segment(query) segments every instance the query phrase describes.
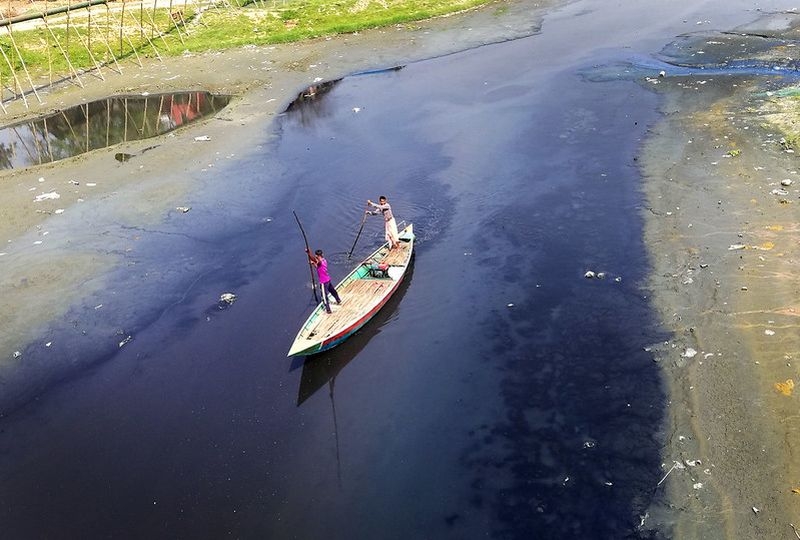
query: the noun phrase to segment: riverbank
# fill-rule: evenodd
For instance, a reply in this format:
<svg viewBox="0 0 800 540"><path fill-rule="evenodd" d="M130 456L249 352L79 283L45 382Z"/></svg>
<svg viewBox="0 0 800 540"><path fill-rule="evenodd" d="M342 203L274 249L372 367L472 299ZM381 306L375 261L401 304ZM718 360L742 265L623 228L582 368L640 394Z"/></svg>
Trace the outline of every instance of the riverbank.
<svg viewBox="0 0 800 540"><path fill-rule="evenodd" d="M800 504L800 465L795 458L800 440L795 418L797 406L794 385L798 378L797 358L800 353L800 291L796 268L800 255L798 215L798 163L796 154L783 142L786 103L770 93L772 89L791 85L793 81L770 77L732 74L715 76L665 77L656 82L665 99L663 121L656 127L643 153L647 204L645 234L653 265L651 283L652 297L674 339L654 346L657 361L663 366L671 398L664 467L670 500L677 512L675 533L677 538L792 538ZM762 51L757 58L781 65L781 39L798 25L796 17L780 15L781 24L771 17L737 31L729 47L744 51L750 35L758 36ZM776 46L771 50L763 44L772 38Z"/></svg>

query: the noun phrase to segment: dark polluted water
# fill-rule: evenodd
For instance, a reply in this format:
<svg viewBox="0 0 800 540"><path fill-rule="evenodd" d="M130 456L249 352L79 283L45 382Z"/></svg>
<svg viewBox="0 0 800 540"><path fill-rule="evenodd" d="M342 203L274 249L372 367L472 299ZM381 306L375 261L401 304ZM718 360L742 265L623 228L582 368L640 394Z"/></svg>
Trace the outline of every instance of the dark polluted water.
<svg viewBox="0 0 800 540"><path fill-rule="evenodd" d="M642 240L640 177L635 156L647 128L656 120L657 97L630 81L593 82L580 77L577 68L609 60L581 51L580 60L554 53L572 45L567 15L553 32L363 76L348 77L299 102L277 120L277 138L218 172L220 182L199 181L191 213L154 231L113 229L110 234L137 235L139 247L108 277L109 288L76 308L49 334L72 371L32 390L0 419L0 522L9 538L442 538L656 538L645 516L658 491L665 398L657 368L644 346L663 339L643 288L648 266ZM352 263L346 259L368 200L387 194L398 218L415 223L417 257L404 285L373 321L336 349L309 360L285 358L292 338L312 307L303 242L291 211L300 215L312 248L327 252L334 280L344 276ZM359 260L382 240L382 223L369 218L352 260ZM25 351L26 372L38 380L53 367L52 352ZM228 291L238 294L235 303L220 311L216 298ZM588 270L604 274L604 279L585 279Z"/></svg>
<svg viewBox="0 0 800 540"><path fill-rule="evenodd" d="M230 96L216 95L201 91L165 94L117 96L91 102L66 109L26 122L0 128L0 169L20 168L57 161L101 148L105 148L123 142L149 138L166 133L195 121L215 114L229 103ZM117 153L118 161L127 161L126 153Z"/></svg>

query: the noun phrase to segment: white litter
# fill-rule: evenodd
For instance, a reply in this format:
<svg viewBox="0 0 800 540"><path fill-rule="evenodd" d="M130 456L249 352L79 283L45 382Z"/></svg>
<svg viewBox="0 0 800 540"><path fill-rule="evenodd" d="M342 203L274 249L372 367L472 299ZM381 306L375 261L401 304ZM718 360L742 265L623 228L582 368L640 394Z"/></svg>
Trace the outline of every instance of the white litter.
<svg viewBox="0 0 800 540"><path fill-rule="evenodd" d="M54 191L53 192L45 193L36 196L34 200L36 202L41 202L45 200L50 200L59 199L61 195Z"/></svg>
<svg viewBox="0 0 800 540"><path fill-rule="evenodd" d="M234 293L224 293L220 295L220 297L219 302L222 303L230 305L234 303L236 301L237 297Z"/></svg>
<svg viewBox="0 0 800 540"><path fill-rule="evenodd" d="M212 137L205 135L201 136L198 136L193 139L196 141L210 141Z"/></svg>

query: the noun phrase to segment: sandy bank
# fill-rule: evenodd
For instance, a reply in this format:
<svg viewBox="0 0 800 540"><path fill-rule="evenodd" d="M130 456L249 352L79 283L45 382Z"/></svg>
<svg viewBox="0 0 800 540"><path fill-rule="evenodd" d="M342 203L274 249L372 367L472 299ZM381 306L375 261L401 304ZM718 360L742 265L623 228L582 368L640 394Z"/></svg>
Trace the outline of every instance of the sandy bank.
<svg viewBox="0 0 800 540"><path fill-rule="evenodd" d="M656 129L645 150L646 193L648 201L646 239L654 267L651 282L654 302L675 339L655 346L672 397L664 468L675 513L677 538L793 538L792 522L796 520L800 496L794 490L800 487L796 415L797 401L792 388L798 377L797 357L800 352L800 281L796 268L800 260L797 157L780 144L781 134L770 115L777 107L765 89L790 83L764 77L701 76L664 78L659 85L665 96L665 119ZM790 31L755 27L759 35Z"/></svg>

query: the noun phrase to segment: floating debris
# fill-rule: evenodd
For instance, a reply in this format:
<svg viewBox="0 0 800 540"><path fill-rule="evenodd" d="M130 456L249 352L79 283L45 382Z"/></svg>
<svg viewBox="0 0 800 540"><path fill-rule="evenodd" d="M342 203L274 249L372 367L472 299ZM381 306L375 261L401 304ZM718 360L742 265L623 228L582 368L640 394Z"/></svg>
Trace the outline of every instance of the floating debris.
<svg viewBox="0 0 800 540"><path fill-rule="evenodd" d="M728 249L730 251L737 250L741 250L746 249L747 246L743 244L731 244Z"/></svg>
<svg viewBox="0 0 800 540"><path fill-rule="evenodd" d="M225 309L229 307L236 301L237 297L234 293L222 293L219 298L218 305L219 309Z"/></svg>
<svg viewBox="0 0 800 540"><path fill-rule="evenodd" d="M587 271L584 275L585 278L590 279L595 278L596 276L595 272L591 271Z"/></svg>
<svg viewBox="0 0 800 540"><path fill-rule="evenodd" d="M191 207L187 206L178 206L180 207L176 207L176 210L182 213L186 213L190 211L191 209Z"/></svg>
<svg viewBox="0 0 800 540"><path fill-rule="evenodd" d="M127 335L123 340L119 342L118 347L120 348L124 346L132 340L132 336L131 335Z"/></svg>

